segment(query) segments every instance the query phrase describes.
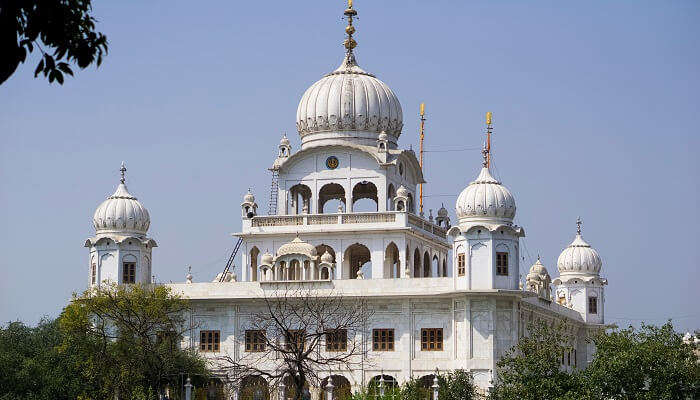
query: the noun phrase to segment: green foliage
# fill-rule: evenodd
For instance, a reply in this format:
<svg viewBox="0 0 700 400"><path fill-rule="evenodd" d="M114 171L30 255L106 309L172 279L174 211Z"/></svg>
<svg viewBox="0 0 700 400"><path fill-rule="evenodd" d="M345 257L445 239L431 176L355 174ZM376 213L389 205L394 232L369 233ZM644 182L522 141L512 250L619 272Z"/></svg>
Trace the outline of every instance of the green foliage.
<svg viewBox="0 0 700 400"><path fill-rule="evenodd" d="M438 374L439 394L439 400L471 400L477 397L476 387L474 383L472 375L466 371L462 370L457 370L444 374Z"/></svg>
<svg viewBox="0 0 700 400"><path fill-rule="evenodd" d="M430 399L431 397L430 389L426 388L421 380L417 379L412 379L402 384L400 392L400 400L423 400Z"/></svg>
<svg viewBox="0 0 700 400"><path fill-rule="evenodd" d="M0 327L0 386L0 399L4 400L15 399L47 400L74 399L84 390L84 384L78 377L74 366L75 362L75 355L59 351L58 347L62 341L62 336L56 321L42 319L36 327L29 327L20 322L13 322L4 327Z"/></svg>
<svg viewBox="0 0 700 400"><path fill-rule="evenodd" d="M20 63L24 63L28 54L34 51L35 46L42 53L42 57L35 70L35 77L42 73L51 82L56 81L63 85L64 73L73 76L73 71L68 63L72 63L83 69L92 64L100 65L104 54L108 52L107 39L103 34L95 31L95 18L90 15L92 9L91 0L0 0L0 46L3 50L3 55L0 59L0 85L13 74Z"/></svg>
<svg viewBox="0 0 700 400"><path fill-rule="evenodd" d="M565 399L579 390L580 382L576 374L571 374L562 369L560 361L563 353L569 349L570 338L565 334L563 326L548 327L544 322L529 325L529 336L521 338L517 346L510 350L497 364L497 379L490 393L490 398L494 400L518 400Z"/></svg>
<svg viewBox="0 0 700 400"><path fill-rule="evenodd" d="M81 378L95 389L94 398L111 398L117 392L122 399L148 399L154 393L158 393L166 383L177 388L179 373L187 373L193 375L206 376L205 361L193 350L181 350L180 345L184 333L190 330L187 320L188 302L173 294L169 288L161 286L123 285L90 290L75 298L64 310L59 320L61 329L64 334L60 350L80 355L75 366Z"/></svg>
<svg viewBox="0 0 700 400"><path fill-rule="evenodd" d="M593 361L583 373L585 388L580 398L591 399L653 399L684 400L690 398L700 398L700 368L695 345L684 343L681 334L674 331L672 324L669 322L660 327L642 324L640 329L629 328L600 334L592 338L597 350Z"/></svg>

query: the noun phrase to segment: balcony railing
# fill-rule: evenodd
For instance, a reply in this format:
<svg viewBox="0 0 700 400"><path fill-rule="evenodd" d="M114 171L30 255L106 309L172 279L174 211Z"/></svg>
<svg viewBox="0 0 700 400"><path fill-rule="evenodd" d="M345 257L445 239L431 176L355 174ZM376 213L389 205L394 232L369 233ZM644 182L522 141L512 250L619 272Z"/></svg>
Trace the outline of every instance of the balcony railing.
<svg viewBox="0 0 700 400"><path fill-rule="evenodd" d="M309 214L279 216L275 215L271 216L256 216L252 218L250 226L254 228L277 227L285 227L305 225L335 225L358 224L387 224L393 227L408 227L415 228L421 231L429 233L443 239L447 239L447 230L413 214L400 212L362 212L360 213Z"/></svg>

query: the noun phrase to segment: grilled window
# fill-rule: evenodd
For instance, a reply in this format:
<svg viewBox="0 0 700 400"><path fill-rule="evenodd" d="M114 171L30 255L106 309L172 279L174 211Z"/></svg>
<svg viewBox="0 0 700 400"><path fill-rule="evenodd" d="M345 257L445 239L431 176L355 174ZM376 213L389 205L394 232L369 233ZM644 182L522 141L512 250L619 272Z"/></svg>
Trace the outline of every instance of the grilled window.
<svg viewBox="0 0 700 400"><path fill-rule="evenodd" d="M373 329L373 351L394 351L394 329Z"/></svg>
<svg viewBox="0 0 700 400"><path fill-rule="evenodd" d="M265 350L265 332L262 330L245 330L245 352L261 352Z"/></svg>
<svg viewBox="0 0 700 400"><path fill-rule="evenodd" d="M97 271L96 264L93 263L91 266L91 284L94 285L96 284L97 276Z"/></svg>
<svg viewBox="0 0 700 400"><path fill-rule="evenodd" d="M122 280L124 284L131 284L135 283L135 277L136 263L134 262L124 262L123 265L123 280Z"/></svg>
<svg viewBox="0 0 700 400"><path fill-rule="evenodd" d="M285 337L286 341L285 346L287 350L298 351L304 351L305 342L304 344L305 331L301 330L289 330Z"/></svg>
<svg viewBox="0 0 700 400"><path fill-rule="evenodd" d="M220 331L216 330L201 330L200 333L200 351L205 352L218 352L220 349Z"/></svg>
<svg viewBox="0 0 700 400"><path fill-rule="evenodd" d="M598 310L597 297L589 297L588 300L588 310L589 314L597 314Z"/></svg>
<svg viewBox="0 0 700 400"><path fill-rule="evenodd" d="M429 328L427 329L421 329L421 351L443 351L443 328Z"/></svg>
<svg viewBox="0 0 700 400"><path fill-rule="evenodd" d="M457 260L458 272L458 276L464 276L466 272L466 269L465 254L463 253L459 254L458 255Z"/></svg>
<svg viewBox="0 0 700 400"><path fill-rule="evenodd" d="M507 276L508 274L508 253L506 252L497 252L496 255L496 274L500 276Z"/></svg>
<svg viewBox="0 0 700 400"><path fill-rule="evenodd" d="M326 351L343 351L347 350L347 329L337 329L326 332Z"/></svg>

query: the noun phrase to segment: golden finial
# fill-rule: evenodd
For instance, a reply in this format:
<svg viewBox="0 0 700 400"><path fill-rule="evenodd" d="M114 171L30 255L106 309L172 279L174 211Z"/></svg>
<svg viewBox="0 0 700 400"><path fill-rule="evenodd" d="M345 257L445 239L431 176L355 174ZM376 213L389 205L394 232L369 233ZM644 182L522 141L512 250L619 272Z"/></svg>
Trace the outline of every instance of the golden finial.
<svg viewBox="0 0 700 400"><path fill-rule="evenodd" d="M422 103L420 105L420 116L424 116L425 114L425 105L426 104Z"/></svg>
<svg viewBox="0 0 700 400"><path fill-rule="evenodd" d="M353 49L357 46L357 42L354 40L353 35L355 33L355 29L352 24L353 22L353 17L357 16L357 11L353 9L353 0L348 0L348 8L344 11L344 15L347 17L348 23L347 27L345 29L347 36L343 43L345 48L348 53L351 53Z"/></svg>
<svg viewBox="0 0 700 400"><path fill-rule="evenodd" d="M487 112L486 115L486 123L487 125L491 125L492 123L492 112Z"/></svg>
<svg viewBox="0 0 700 400"><path fill-rule="evenodd" d="M487 136L485 146L482 152L484 156L484 167L490 168L491 156L491 145L492 123L492 112L487 112L486 115L487 132Z"/></svg>

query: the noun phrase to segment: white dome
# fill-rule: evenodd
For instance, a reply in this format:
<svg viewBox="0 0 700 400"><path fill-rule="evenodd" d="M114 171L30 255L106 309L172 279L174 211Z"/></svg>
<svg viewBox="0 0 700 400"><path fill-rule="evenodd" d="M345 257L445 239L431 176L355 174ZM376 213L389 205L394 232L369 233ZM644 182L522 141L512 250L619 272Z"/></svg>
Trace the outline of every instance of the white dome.
<svg viewBox="0 0 700 400"><path fill-rule="evenodd" d="M333 256L326 250L322 256L321 257L321 262L328 263L330 263L329 264L333 262Z"/></svg>
<svg viewBox="0 0 700 400"><path fill-rule="evenodd" d="M537 281L542 282L551 281L550 276L545 266L541 262L539 256L536 263L532 265L526 278L527 281Z"/></svg>
<svg viewBox="0 0 700 400"><path fill-rule="evenodd" d="M101 203L94 213L93 222L97 234L110 233L145 235L150 225L150 217L148 212L144 206L133 196L129 193L125 183L121 182L114 194Z"/></svg>
<svg viewBox="0 0 700 400"><path fill-rule="evenodd" d="M245 194L243 199L244 201L244 203L255 203L255 198L249 188L246 194Z"/></svg>
<svg viewBox="0 0 700 400"><path fill-rule="evenodd" d="M314 260L317 256L317 252L314 246L301 240L298 236L295 239L288 243L282 245L277 251L277 257L291 254L304 255Z"/></svg>
<svg viewBox="0 0 700 400"><path fill-rule="evenodd" d="M266 253L262 255L261 260L261 265L265 265L270 266L273 264L273 255L269 253Z"/></svg>
<svg viewBox="0 0 700 400"><path fill-rule="evenodd" d="M290 144L290 142L285 133L281 139L280 142L280 146L289 146Z"/></svg>
<svg viewBox="0 0 700 400"><path fill-rule="evenodd" d="M406 198L408 197L410 193L409 192L402 184L397 190L396 195L397 197L401 197Z"/></svg>
<svg viewBox="0 0 700 400"><path fill-rule="evenodd" d="M458 198L456 204L456 214L460 221L465 220L478 220L484 218L495 219L505 223L511 223L516 213L516 206L514 198L507 188L494 178L492 177L488 168L483 167L477 179L469 184L461 193Z"/></svg>
<svg viewBox="0 0 700 400"><path fill-rule="evenodd" d="M561 275L572 274L581 274L598 275L602 266L602 261L597 251L590 246L582 237L579 232L571 244L563 250L558 259L557 266Z"/></svg>
<svg viewBox="0 0 700 400"><path fill-rule="evenodd" d="M297 129L302 139L302 145L315 140L346 138L373 146L383 130L390 136L390 141L395 142L401 133L403 125L401 106L397 97L389 87L373 75L362 70L357 64L353 52L348 52L339 68L325 76L308 88L302 97L297 109ZM332 135L326 134L333 131Z"/></svg>

